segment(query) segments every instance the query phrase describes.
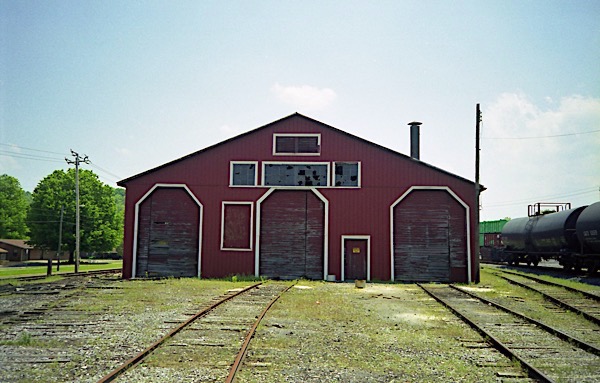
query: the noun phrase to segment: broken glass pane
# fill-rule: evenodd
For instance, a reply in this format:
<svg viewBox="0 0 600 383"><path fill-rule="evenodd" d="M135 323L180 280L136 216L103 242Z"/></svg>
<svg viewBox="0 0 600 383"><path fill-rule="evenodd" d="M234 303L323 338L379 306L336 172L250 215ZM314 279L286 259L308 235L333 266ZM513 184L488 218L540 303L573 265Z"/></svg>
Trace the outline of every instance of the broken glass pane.
<svg viewBox="0 0 600 383"><path fill-rule="evenodd" d="M328 186L327 183L328 176L327 165L323 164L310 164L270 164L265 167L265 186Z"/></svg>

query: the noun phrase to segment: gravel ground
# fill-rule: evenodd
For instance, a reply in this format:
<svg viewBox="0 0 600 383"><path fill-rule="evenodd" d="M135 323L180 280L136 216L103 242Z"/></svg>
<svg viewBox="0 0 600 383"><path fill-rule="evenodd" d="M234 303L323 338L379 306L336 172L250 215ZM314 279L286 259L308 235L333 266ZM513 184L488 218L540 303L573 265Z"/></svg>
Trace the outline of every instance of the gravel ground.
<svg viewBox="0 0 600 383"><path fill-rule="evenodd" d="M504 357L486 344L481 337L436 303L415 285L368 284L365 289L357 289L351 284L331 284L316 282L304 282L280 299L268 316L254 338L244 366L238 375L238 382L480 382L497 382L505 375L507 381L524 381L520 369L516 368ZM304 314L297 314L300 308Z"/></svg>
<svg viewBox="0 0 600 383"><path fill-rule="evenodd" d="M175 279L163 281L109 281L104 288L89 289L50 309L46 313L13 323L3 323L0 329L0 382L95 382L168 332L179 321L183 321L206 305L211 299L224 293L229 289L242 286L242 283L201 281L196 279ZM19 296L0 296L0 304L6 299L12 302Z"/></svg>
<svg viewBox="0 0 600 383"><path fill-rule="evenodd" d="M520 369L485 343L482 338L440 306L414 285L369 284L363 289L356 289L353 284L302 281L275 304L252 341L247 358L238 376L239 382L525 382ZM89 289L47 310L45 314L15 323L3 323L0 327L0 382L94 382L165 334L168 330L198 311L212 299L230 289L245 286L250 283L200 280L196 279L170 279L159 281L108 281L104 288ZM199 376L193 379L186 375L185 381L206 381ZM0 303L15 297L1 295Z"/></svg>

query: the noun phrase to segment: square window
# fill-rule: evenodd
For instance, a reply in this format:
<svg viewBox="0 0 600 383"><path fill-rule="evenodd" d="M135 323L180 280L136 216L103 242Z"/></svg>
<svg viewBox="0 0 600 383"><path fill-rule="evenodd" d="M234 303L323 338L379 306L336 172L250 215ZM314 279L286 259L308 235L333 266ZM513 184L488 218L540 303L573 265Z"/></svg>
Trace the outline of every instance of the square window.
<svg viewBox="0 0 600 383"><path fill-rule="evenodd" d="M231 163L230 170L230 186L256 186L257 180L257 162L247 162L243 163L241 162L239 163Z"/></svg>
<svg viewBox="0 0 600 383"><path fill-rule="evenodd" d="M357 162L335 162L335 174L334 185L337 187L360 187L360 164Z"/></svg>

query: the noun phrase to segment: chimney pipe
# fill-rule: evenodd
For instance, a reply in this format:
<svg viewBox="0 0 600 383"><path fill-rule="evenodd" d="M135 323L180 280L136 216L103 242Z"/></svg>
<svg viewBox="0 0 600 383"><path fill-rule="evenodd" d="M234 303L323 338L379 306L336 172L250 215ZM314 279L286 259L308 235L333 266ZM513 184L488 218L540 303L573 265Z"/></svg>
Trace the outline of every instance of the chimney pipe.
<svg viewBox="0 0 600 383"><path fill-rule="evenodd" d="M410 126L411 134L411 157L417 160L421 159L420 158L420 128L421 122L414 121L407 124Z"/></svg>

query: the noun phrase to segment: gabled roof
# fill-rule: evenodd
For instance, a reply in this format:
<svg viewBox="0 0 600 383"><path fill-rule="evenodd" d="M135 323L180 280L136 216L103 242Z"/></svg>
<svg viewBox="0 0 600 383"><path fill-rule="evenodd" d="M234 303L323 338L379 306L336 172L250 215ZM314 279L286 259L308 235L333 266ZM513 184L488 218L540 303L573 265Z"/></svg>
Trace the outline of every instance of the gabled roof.
<svg viewBox="0 0 600 383"><path fill-rule="evenodd" d="M27 240L11 239L0 239L0 244L5 243L5 244L24 249L33 249L34 247L28 244Z"/></svg>
<svg viewBox="0 0 600 383"><path fill-rule="evenodd" d="M241 134L226 140L210 146L182 157L133 176L127 178L117 182L117 185L124 187L129 182L135 179L171 165L228 143L241 138L255 133L261 130L265 129L289 119L296 118L301 118L313 123L315 123L325 128L347 136L368 145L370 145L382 150L415 162L422 165L464 181L474 184L474 182L465 178L436 167L401 153L375 143L359 137L329 125L296 112L290 115L260 127Z"/></svg>

